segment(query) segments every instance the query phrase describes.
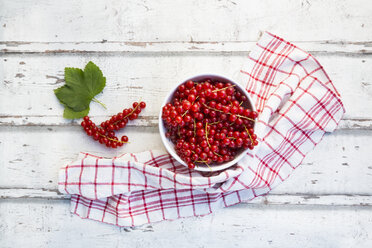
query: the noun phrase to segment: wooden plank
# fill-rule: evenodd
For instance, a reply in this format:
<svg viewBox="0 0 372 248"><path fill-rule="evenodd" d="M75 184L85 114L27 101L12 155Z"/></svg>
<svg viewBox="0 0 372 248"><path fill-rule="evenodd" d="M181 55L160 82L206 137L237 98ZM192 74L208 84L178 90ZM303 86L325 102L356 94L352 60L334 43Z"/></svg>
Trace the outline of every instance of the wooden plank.
<svg viewBox="0 0 372 248"><path fill-rule="evenodd" d="M81 151L93 152L93 153L111 157L127 152L139 152L145 150L161 148L162 146L161 139L157 130L150 128L143 128L139 127L133 128L128 127L125 131L118 133L119 137L125 134L129 137L130 143L119 149L110 149L89 138L84 132L81 132L81 127L70 127L62 128L46 127L40 128L36 127L20 128L0 128L0 155L1 159L0 174L9 176L9 178L4 177L0 178L0 187L23 187L27 188L32 187L51 189L50 188L56 189L57 183L58 170L61 166L70 162L76 158L77 154ZM147 142L143 142L144 137L146 137Z"/></svg>
<svg viewBox="0 0 372 248"><path fill-rule="evenodd" d="M69 213L68 201L20 200L2 200L0 206L0 212L2 220L0 227L1 247L42 247L46 245L50 247L80 247L84 246L95 247L173 247L287 247L361 247L367 247L371 245L372 220L369 207L280 206L260 205L238 205L227 209L223 209L212 215L169 221L133 228L121 228L88 220L83 220Z"/></svg>
<svg viewBox="0 0 372 248"><path fill-rule="evenodd" d="M70 195L64 195L58 192L58 190L42 189L34 189L14 188L0 188L0 199L12 199L25 198L48 199L70 199Z"/></svg>
<svg viewBox="0 0 372 248"><path fill-rule="evenodd" d="M131 143L120 149L108 149L90 139L82 132L80 127L1 127L0 132L0 176L0 187L7 189L12 188L56 190L58 169L76 158L78 152L85 151L108 157L127 152L134 152L152 149L164 149L156 128L128 127L124 132L128 134ZM372 131L364 131L337 131L331 135L327 135L315 150L309 154L302 164L287 181L276 189L276 194L351 194L372 195L372 169L370 147L370 142L372 135ZM146 142L140 141L146 138Z"/></svg>
<svg viewBox="0 0 372 248"><path fill-rule="evenodd" d="M287 205L313 205L336 206L372 206L372 195L366 195L348 194L344 195L340 194L281 194L274 193L278 190L274 190L269 194L255 199L244 204ZM0 199L18 199L22 198L33 199L58 200L63 200L70 199L70 195L64 195L58 192L58 190L48 189L38 189L16 188L0 188Z"/></svg>
<svg viewBox="0 0 372 248"><path fill-rule="evenodd" d="M109 2L102 0L97 0L94 5L79 1L68 0L64 1L50 1L15 0L3 2L0 11L1 20L0 25L1 41L8 41L69 42L92 41L133 41L138 42L161 41L203 41L207 42L224 41L256 41L262 30L269 30L293 41L321 41L325 40L372 41L372 35L370 29L372 22L371 14L372 8L368 0L346 1L296 1L286 0L282 1L256 0L246 1L242 0L186 1L179 0L155 1L117 1Z"/></svg>
<svg viewBox="0 0 372 248"><path fill-rule="evenodd" d="M155 41L145 42L137 42L133 41L123 42L104 41L98 42L29 42L5 41L0 43L0 53L7 54L87 54L108 54L113 53L117 54L122 53L140 53L144 54L151 53L194 53L198 54L205 53L216 53L220 54L233 53L246 53L255 45L256 41L229 41L213 42L189 41L159 42ZM372 42L320 41L314 41L310 42L304 41L298 41L294 44L315 55L323 54L332 55L363 55L372 54Z"/></svg>
<svg viewBox="0 0 372 248"><path fill-rule="evenodd" d="M83 67L90 59L98 64L102 69L107 79L107 85L102 94L97 97L109 107L108 112L96 103L91 104L91 110L90 115L100 120L121 110L141 97L149 106L143 114L146 118L138 122L139 125L153 125L163 100L167 93L174 85L190 76L205 72L214 72L236 78L239 74L238 70L246 60L246 55L186 55L156 54L142 55L135 54L127 55L69 55L64 54L57 56L46 55L4 56L0 63L0 94L1 103L0 108L0 125L65 125L70 123L62 118L62 108L53 93L53 89L63 85L63 71L66 66ZM330 75L342 96L347 112L344 118L354 123L343 125L350 127L369 127L372 114L372 81L372 58L368 56L356 57L319 55L318 58ZM363 122L354 124L359 120Z"/></svg>
<svg viewBox="0 0 372 248"><path fill-rule="evenodd" d="M71 120L67 120L63 119L59 116L0 116L0 127L3 126L46 126L50 127L57 126L80 126L81 119ZM339 125L338 130L372 130L372 119L342 119ZM158 116L141 116L136 120L128 122L127 126L134 127L157 127L159 118ZM93 117L96 120L105 120L112 116L106 115L97 115ZM96 123L99 124L99 122Z"/></svg>

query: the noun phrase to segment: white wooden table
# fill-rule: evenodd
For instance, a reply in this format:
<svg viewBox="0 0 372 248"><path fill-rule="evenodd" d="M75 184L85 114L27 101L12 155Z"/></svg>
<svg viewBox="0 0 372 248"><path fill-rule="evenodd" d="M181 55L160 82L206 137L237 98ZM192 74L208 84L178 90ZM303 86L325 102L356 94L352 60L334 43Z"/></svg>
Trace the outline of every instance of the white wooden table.
<svg viewBox="0 0 372 248"><path fill-rule="evenodd" d="M343 1L288 0L274 1L267 0L247 1L241 0L189 1L172 0L162 1L108 1L0 0L0 247L187 247L329 247L372 247L372 2L367 0ZM216 72L232 77L236 76L250 49L264 30L268 30L296 44L315 55L326 69L343 98L347 112L338 130L325 138L288 180L266 197L230 208L202 218L191 218L134 228L121 228L78 218L69 213L69 199L57 193L57 173L59 168L75 158L80 150L109 156L128 151L132 152L162 147L157 128L156 116L163 98L171 87L185 77L203 72ZM123 149L109 150L87 138L77 123L62 119L62 107L55 98L52 90L62 85L64 66L83 67L90 59L99 65L108 80L104 93L97 97L108 106L107 112L97 104L92 103L90 115L98 122L142 97L149 105L141 118L125 130L132 142Z"/></svg>

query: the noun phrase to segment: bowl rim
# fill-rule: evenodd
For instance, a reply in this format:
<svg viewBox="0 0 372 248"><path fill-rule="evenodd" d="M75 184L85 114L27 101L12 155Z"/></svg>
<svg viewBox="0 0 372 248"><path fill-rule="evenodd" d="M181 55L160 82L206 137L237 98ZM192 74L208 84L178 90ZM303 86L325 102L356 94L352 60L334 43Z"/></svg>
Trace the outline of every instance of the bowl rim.
<svg viewBox="0 0 372 248"><path fill-rule="evenodd" d="M169 139L165 137L165 129L162 118L162 111L163 107L167 104L172 97L174 93L178 88L182 84L190 80L200 80L203 78L219 79L218 78L228 81L237 86L242 93L247 97L249 103L252 110L256 111L254 104L250 96L243 86L238 83L230 78L222 75L211 73L204 73L202 74L198 74L188 78L182 81L174 87L171 90L164 99L160 109L158 123L159 130L162 142L166 149L171 155L174 158L181 164L187 168L187 164L181 159L175 151L172 145L175 146ZM228 162L220 164L215 164L209 168L208 166L197 166L192 170L209 172L220 171L226 169L234 165L243 158L243 156L250 150L248 148L244 150L232 160ZM255 129L255 124L252 128Z"/></svg>

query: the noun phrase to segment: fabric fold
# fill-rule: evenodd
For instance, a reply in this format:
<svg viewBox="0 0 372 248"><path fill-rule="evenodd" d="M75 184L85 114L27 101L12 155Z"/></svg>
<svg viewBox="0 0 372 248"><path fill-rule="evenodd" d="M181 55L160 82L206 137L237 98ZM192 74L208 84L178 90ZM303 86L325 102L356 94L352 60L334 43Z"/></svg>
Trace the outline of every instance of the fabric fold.
<svg viewBox="0 0 372 248"><path fill-rule="evenodd" d="M259 113L255 129L260 144L254 150L249 152L234 166L224 171L207 173L189 170L163 151L147 151L139 153L129 153L113 158L104 158L81 152L78 159L60 170L59 177L59 191L64 194L71 194L71 211L81 217L121 226L134 226L142 224L191 216L199 216L208 214L219 208L231 206L267 193L284 180L299 166L305 157L321 140L326 132L334 132L345 111L338 92L321 65L313 56L290 43L266 31L250 53L246 64L242 67L239 80L251 96Z"/></svg>

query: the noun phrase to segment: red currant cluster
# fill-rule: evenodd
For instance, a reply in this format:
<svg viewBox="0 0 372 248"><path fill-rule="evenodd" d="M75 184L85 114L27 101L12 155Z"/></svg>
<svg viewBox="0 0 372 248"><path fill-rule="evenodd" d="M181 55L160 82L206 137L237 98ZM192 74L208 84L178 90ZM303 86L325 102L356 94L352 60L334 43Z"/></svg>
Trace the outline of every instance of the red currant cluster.
<svg viewBox="0 0 372 248"><path fill-rule="evenodd" d="M232 84L207 79L199 82L188 81L179 86L173 97L172 102L165 105L162 110L162 117L166 130L166 137L170 139L175 145L175 149L178 155L187 163L189 168L193 169L196 164L202 164L221 163L233 160L236 155L244 149L252 149L258 144L257 137L253 131L254 122L258 115L257 112L243 106L248 106L247 97Z"/></svg>
<svg viewBox="0 0 372 248"><path fill-rule="evenodd" d="M118 113L117 115L113 115L110 119L101 123L99 128L94 122L92 122L88 116L85 116L81 124L85 131L88 136L92 136L92 138L102 144L104 144L108 147L115 148L123 146L123 144L128 143L128 137L124 135L120 140L115 135L115 131L125 127L129 120L133 120L138 118L138 114L147 106L145 102L133 102L133 108L124 109L123 112Z"/></svg>

